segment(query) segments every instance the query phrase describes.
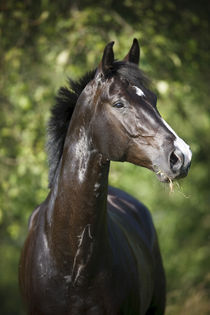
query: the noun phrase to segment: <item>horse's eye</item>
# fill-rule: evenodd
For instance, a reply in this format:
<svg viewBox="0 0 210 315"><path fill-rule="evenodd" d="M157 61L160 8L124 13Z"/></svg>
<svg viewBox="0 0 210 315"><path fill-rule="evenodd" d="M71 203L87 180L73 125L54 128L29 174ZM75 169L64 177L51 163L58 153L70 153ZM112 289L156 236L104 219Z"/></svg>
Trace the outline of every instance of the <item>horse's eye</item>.
<svg viewBox="0 0 210 315"><path fill-rule="evenodd" d="M113 107L118 108L123 108L124 106L124 104L120 102L116 102L118 103L113 104Z"/></svg>

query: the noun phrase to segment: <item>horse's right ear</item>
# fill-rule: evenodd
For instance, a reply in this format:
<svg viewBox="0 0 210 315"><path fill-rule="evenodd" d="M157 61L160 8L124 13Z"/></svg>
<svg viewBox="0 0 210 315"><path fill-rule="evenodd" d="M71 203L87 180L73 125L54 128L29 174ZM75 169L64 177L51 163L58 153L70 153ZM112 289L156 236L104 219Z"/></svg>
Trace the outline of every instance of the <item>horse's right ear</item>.
<svg viewBox="0 0 210 315"><path fill-rule="evenodd" d="M98 72L102 72L104 75L108 75L112 70L113 69L114 55L113 49L114 41L113 41L109 43L108 43L105 48L104 50L102 59L98 67Z"/></svg>

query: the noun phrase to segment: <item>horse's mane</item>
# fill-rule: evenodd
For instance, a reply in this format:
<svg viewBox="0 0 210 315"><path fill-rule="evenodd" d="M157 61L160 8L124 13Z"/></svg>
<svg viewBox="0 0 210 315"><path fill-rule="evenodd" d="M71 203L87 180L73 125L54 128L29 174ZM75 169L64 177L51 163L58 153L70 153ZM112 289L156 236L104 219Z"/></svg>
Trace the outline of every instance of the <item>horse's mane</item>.
<svg viewBox="0 0 210 315"><path fill-rule="evenodd" d="M76 104L79 96L87 84L94 78L96 70L87 73L81 78L77 81L73 81L72 79L68 78L68 87L61 87L58 92L56 99L55 105L51 108L51 116L48 123L48 136L47 147L49 166L49 187L51 187L53 182L55 173L57 169L60 159L62 155L65 139L69 124Z"/></svg>
<svg viewBox="0 0 210 315"><path fill-rule="evenodd" d="M54 180L55 174L59 164L62 154L65 140L69 124L76 104L79 96L85 87L90 81L94 79L96 73L96 69L92 71L87 73L81 78L77 81L74 81L69 78L68 81L68 87L61 87L58 92L56 99L55 105L51 108L51 116L48 123L48 136L47 147L49 166L49 187L51 188ZM115 61L113 67L112 72L117 74L123 77L127 80L134 85L139 86L144 86L148 84L148 80L145 76L141 70L140 70L133 64L125 62Z"/></svg>

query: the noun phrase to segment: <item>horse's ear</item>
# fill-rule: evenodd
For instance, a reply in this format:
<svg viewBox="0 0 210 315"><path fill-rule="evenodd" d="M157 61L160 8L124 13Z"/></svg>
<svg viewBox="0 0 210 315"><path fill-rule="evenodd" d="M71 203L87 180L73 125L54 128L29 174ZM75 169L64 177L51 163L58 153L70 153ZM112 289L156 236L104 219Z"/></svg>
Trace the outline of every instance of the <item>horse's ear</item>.
<svg viewBox="0 0 210 315"><path fill-rule="evenodd" d="M128 53L123 60L126 61L137 64L137 65L139 64L140 56L140 49L138 41L136 38L134 38L133 43Z"/></svg>
<svg viewBox="0 0 210 315"><path fill-rule="evenodd" d="M105 75L109 73L112 70L113 66L114 58L114 54L113 49L114 41L108 43L105 48L103 54L103 56L98 68L99 72L101 72Z"/></svg>

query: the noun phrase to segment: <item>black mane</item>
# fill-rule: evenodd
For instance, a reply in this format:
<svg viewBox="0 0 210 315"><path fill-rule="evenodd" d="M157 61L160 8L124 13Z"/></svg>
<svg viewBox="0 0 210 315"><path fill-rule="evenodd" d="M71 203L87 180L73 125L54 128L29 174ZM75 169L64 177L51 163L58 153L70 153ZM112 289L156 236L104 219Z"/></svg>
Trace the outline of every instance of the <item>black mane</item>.
<svg viewBox="0 0 210 315"><path fill-rule="evenodd" d="M51 115L50 119L48 123L48 136L47 147L49 166L49 187L52 187L53 182L54 178L60 159L62 155L65 139L69 124L76 104L79 96L85 87L95 76L96 70L86 73L82 78L77 81L74 81L69 78L68 81L68 87L61 87L58 92L55 105L51 108Z"/></svg>
<svg viewBox="0 0 210 315"><path fill-rule="evenodd" d="M69 124L76 104L79 96L85 87L90 81L94 79L96 73L96 69L86 74L80 79L78 81L68 80L68 87L61 87L58 92L55 105L51 108L51 116L48 125L48 136L47 147L49 166L49 187L51 188L54 180L55 174L59 164L60 159L62 155L65 139ZM112 71L112 75L116 74L124 78L133 85L140 87L144 87L148 85L148 80L143 73L137 66L131 63L125 62L115 61Z"/></svg>

